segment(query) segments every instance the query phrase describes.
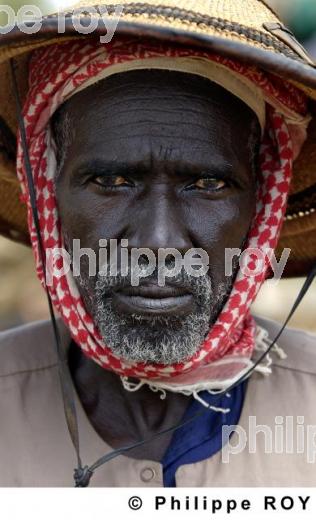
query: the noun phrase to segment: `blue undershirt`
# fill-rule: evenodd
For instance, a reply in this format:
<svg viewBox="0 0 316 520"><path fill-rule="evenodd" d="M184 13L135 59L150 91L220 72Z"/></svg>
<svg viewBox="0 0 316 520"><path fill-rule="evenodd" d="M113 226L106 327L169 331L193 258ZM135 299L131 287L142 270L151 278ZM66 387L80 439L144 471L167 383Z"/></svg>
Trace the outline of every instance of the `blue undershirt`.
<svg viewBox="0 0 316 520"><path fill-rule="evenodd" d="M178 468L183 465L195 463L203 460L209 458L222 449L222 427L225 425L232 426L238 424L242 409L247 385L247 380L232 390L229 395L224 394L223 396L217 398L206 391L199 393L200 397L209 404L225 409L229 407L230 411L226 414L209 410L205 413L188 424L180 428L174 432L171 442L161 462L163 466L163 478L165 487L176 487L175 474ZM187 420L205 407L194 398L183 416L183 420Z"/></svg>

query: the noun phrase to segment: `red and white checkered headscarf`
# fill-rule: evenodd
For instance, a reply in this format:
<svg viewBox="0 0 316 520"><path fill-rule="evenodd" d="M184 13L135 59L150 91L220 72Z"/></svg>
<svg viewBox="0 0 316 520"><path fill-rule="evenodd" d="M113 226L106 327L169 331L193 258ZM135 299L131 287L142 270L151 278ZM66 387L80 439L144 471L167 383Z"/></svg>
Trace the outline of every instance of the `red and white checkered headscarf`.
<svg viewBox="0 0 316 520"><path fill-rule="evenodd" d="M260 160L261 169L255 216L249 233L247 247L274 250L277 244L284 217L293 164L293 147L299 148L303 141L303 127L296 126L295 121L303 121L307 114L306 100L303 94L292 85L276 77L234 61L207 52L157 42L122 39L105 45L93 40L75 41L45 47L34 52L31 60L29 78L29 90L23 111L38 208L40 227L44 249L63 247L62 236L54 188L54 178L56 171L56 159L49 122L52 115L65 100L106 74L121 70L122 65L128 65L129 70L141 62L143 68L153 68L149 60L164 58L171 60L188 59L205 60L233 73L235 78L244 85L251 85L260 92L265 102L265 127L261 145ZM235 379L248 368L255 343L255 324L249 310L266 276L267 267L256 276L248 277L239 271L227 303L195 355L181 363L170 365L132 363L115 356L103 342L92 318L87 313L71 272L61 277L55 276L52 284L48 287L53 303L70 331L73 339L86 355L104 367L122 376L133 376L143 381L165 385L168 389L177 388L189 389L219 388ZM30 205L20 137L18 143L17 170L22 187L23 197L28 207L28 222L32 245L35 254L38 276L45 287L45 277L38 253L38 242ZM248 267L253 270L256 265L252 258Z"/></svg>

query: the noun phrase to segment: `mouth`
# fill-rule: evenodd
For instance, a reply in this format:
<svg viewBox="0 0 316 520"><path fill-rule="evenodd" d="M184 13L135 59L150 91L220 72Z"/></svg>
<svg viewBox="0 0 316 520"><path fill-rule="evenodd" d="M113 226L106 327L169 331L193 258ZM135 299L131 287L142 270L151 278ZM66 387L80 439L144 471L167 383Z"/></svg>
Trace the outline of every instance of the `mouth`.
<svg viewBox="0 0 316 520"><path fill-rule="evenodd" d="M149 317L158 316L170 316L175 315L179 316L191 313L194 303L194 295L186 288L168 285L161 287L152 283L143 284L138 287L126 287L118 289L112 293L112 298L113 306L117 312L127 314L135 314Z"/></svg>

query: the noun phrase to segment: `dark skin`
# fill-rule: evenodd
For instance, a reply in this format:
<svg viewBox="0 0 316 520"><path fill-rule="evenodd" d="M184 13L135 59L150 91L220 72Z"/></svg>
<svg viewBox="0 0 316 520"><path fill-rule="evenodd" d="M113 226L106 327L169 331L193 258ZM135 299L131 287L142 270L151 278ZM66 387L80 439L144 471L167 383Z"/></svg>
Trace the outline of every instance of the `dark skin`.
<svg viewBox="0 0 316 520"><path fill-rule="evenodd" d="M57 196L62 228L68 240L80 238L82 247L89 247L97 251L99 238L129 239L129 247L148 247L157 252L158 248L175 247L183 253L193 247L203 248L209 254L209 273L216 289L224 279L224 248L241 247L248 232L255 208L255 179L252 154L248 144L250 135L256 124L256 117L243 103L219 87L201 78L163 71L138 71L114 76L77 94L65 104L63 111L68 114L74 131L57 184ZM139 441L175 424L181 419L191 398L168 392L165 401L145 386L135 393L124 391L119 376L104 369L85 357L76 345L71 346L69 360L71 373L82 404L94 428L105 441L115 448ZM149 444L130 452L131 457L160 461L169 444L172 433L158 438Z"/></svg>

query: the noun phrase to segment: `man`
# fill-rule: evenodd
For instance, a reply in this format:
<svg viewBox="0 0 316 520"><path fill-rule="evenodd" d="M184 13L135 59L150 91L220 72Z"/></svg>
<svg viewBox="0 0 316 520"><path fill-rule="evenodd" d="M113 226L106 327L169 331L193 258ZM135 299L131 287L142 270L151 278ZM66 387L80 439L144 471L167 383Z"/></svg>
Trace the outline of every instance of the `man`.
<svg viewBox="0 0 316 520"><path fill-rule="evenodd" d="M62 411L65 406L67 424L79 458L74 480L78 486L196 485L312 485L312 465L305 452L281 450L258 438L253 451L253 430L266 427L271 433L283 417L299 415L308 424L315 424L311 397L315 382L314 337L287 331L275 347L273 340L280 327L250 317L250 306L268 273L268 257L259 255L276 247L285 215L294 160L301 155L311 117L306 90L270 73L204 49L119 34L113 42L103 47L96 39L63 41L33 50L28 64L29 86L24 102L17 152L17 172L29 213L29 228L39 276L61 318L54 335L51 323L36 324L1 334L1 415L7 418L1 436L2 485L72 485L73 451ZM282 360L268 358L256 368L270 376L255 375L247 382L257 352L271 343ZM235 425L239 425L235 436L249 435L249 443L234 450L229 439ZM178 258L208 260L175 269ZM270 22L276 17L257 0L252 2ZM291 265L313 265L313 252ZM115 458L101 459L111 448L118 450ZM113 239L119 247L108 263ZM261 469L254 482L253 469L260 459ZM313 217L313 208L309 205L303 216ZM91 272L91 260L97 259L98 270ZM307 59L300 48L296 59ZM231 256L227 272L227 252L237 252ZM58 381L58 366L61 373L62 393ZM53 346L60 346L59 361ZM244 265L237 260L243 250ZM164 264L157 262L162 251ZM71 258L71 270L64 263ZM136 250L137 262L130 261Z"/></svg>

